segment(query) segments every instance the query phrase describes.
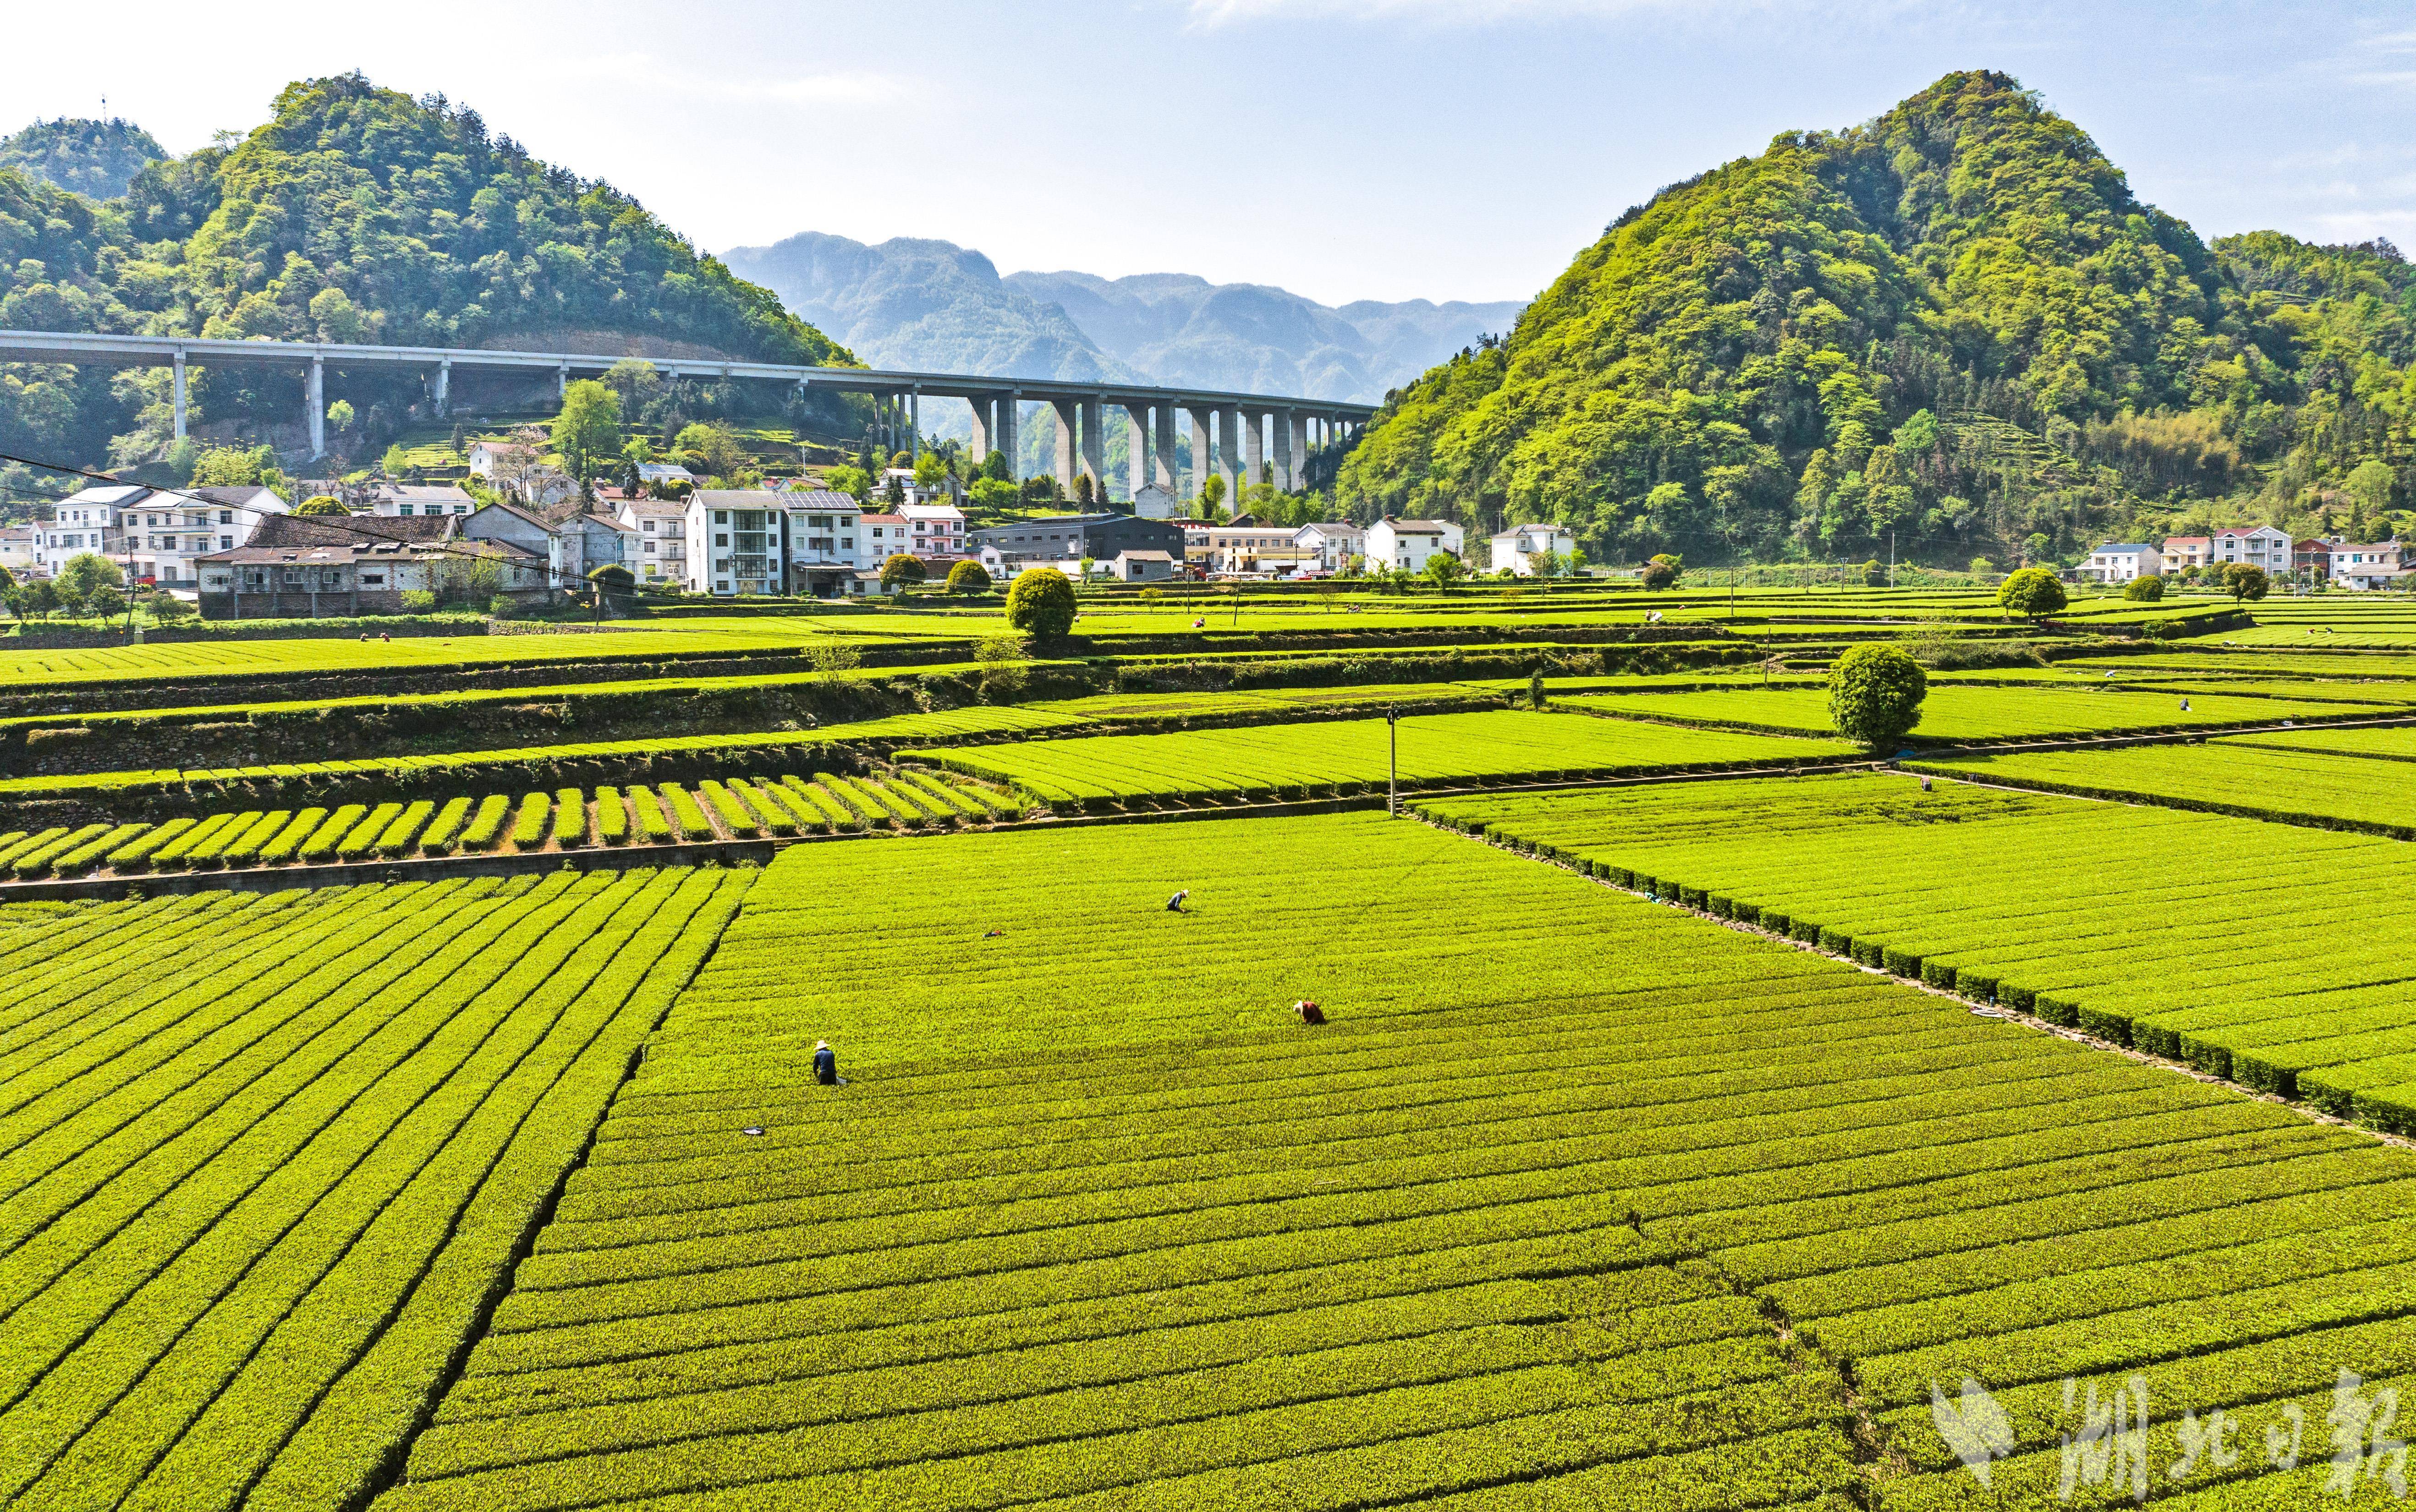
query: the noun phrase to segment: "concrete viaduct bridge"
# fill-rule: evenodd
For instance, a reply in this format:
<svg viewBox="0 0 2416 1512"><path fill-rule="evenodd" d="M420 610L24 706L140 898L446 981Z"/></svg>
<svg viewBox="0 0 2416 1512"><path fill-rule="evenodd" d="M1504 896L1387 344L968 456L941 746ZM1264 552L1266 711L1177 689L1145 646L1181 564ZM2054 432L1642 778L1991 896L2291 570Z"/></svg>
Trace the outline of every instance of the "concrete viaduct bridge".
<svg viewBox="0 0 2416 1512"><path fill-rule="evenodd" d="M1151 482L1179 498L1191 497L1211 473L1223 476L1230 497L1237 483L1268 476L1286 490L1301 486L1311 456L1355 441L1375 407L1330 401L1109 384L699 359L638 357L668 378L740 380L792 386L801 395L819 390L866 395L873 401L877 439L893 449L920 449L920 405L925 398L964 400L974 412L974 452L1002 451L1019 477L1019 434L1024 404L1047 404L1057 416L1055 476L1069 491L1079 473L1104 486L1109 410L1124 412L1133 493ZM325 453L326 370L417 373L440 416L445 414L454 372L554 377L558 392L575 378L600 375L625 355L11 330L0 330L0 362L174 369L174 436L185 438L188 364L279 368L306 374L311 456ZM1177 416L1187 416L1192 441L1192 476L1178 477Z"/></svg>

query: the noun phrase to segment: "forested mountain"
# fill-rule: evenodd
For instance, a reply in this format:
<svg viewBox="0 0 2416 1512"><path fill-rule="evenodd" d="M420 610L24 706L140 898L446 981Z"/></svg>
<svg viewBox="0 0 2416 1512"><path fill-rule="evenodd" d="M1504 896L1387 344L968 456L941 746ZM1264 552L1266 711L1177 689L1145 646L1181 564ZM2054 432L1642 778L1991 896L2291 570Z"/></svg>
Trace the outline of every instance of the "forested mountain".
<svg viewBox="0 0 2416 1512"><path fill-rule="evenodd" d="M977 372L1046 379L1134 377L1059 310L1005 284L984 254L944 241L896 238L871 246L841 236L808 232L767 247L732 249L724 259L739 275L769 287L792 309L881 367L930 371Z"/></svg>
<svg viewBox="0 0 2416 1512"><path fill-rule="evenodd" d="M1355 302L1336 310L1286 291L1261 285L1218 285L1190 275L1141 275L1111 280L1078 272L999 274L986 255L944 241L896 239L872 246L833 235L805 233L766 248L732 249L725 258L741 275L767 285L793 308L880 366L1065 378L1117 377L1155 384L1371 401L1452 350L1505 328L1520 309L1518 303Z"/></svg>
<svg viewBox="0 0 2416 1512"><path fill-rule="evenodd" d="M1534 517L1567 521L1598 556L1662 552L1825 559L1898 552L1937 561L2072 553L2101 533L2133 535L2242 517L2378 533L2409 496L2410 328L2416 277L2388 243L2318 249L2267 232L2205 245L2187 225L2138 201L2088 136L2001 73L1955 73L1868 124L1840 132L1788 132L1763 152L1670 187L1622 216L1531 306L1502 342L1480 341L1396 393L1339 476L1337 499L1353 513L1444 514L1487 526Z"/></svg>
<svg viewBox="0 0 2416 1512"><path fill-rule="evenodd" d="M96 199L112 199L123 194L134 176L149 163L168 157L156 140L136 125L113 117L108 121L64 118L36 122L0 141L0 168L14 168L52 185Z"/></svg>
<svg viewBox="0 0 2416 1512"><path fill-rule="evenodd" d="M291 84L277 99L271 119L228 149L213 147L143 169L123 198L100 204L0 168L0 325L385 342L500 346L566 339L656 350L823 364L853 359L764 289L743 281L611 186L536 160L510 139L491 134L476 113L436 97L415 100L354 74ZM24 368L0 370L0 438L7 449L90 461L114 448L119 461L140 461L164 445L166 417L152 379ZM298 378L203 370L194 387L198 419L262 424L298 416ZM353 401L391 419L417 392L400 381Z"/></svg>

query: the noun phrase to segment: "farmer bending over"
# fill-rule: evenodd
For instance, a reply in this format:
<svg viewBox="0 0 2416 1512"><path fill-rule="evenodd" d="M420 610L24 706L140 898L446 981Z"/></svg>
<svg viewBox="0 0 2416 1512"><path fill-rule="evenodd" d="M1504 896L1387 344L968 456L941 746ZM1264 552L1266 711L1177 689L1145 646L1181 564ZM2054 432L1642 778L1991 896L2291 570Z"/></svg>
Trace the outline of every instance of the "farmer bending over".
<svg viewBox="0 0 2416 1512"><path fill-rule="evenodd" d="M1189 894L1186 888L1176 892L1170 900L1167 905L1167 911L1178 913L1185 912L1183 906Z"/></svg>
<svg viewBox="0 0 2416 1512"><path fill-rule="evenodd" d="M829 1086L841 1084L836 1066L836 1054L825 1039L817 1042L813 1062L815 1081L820 1084Z"/></svg>

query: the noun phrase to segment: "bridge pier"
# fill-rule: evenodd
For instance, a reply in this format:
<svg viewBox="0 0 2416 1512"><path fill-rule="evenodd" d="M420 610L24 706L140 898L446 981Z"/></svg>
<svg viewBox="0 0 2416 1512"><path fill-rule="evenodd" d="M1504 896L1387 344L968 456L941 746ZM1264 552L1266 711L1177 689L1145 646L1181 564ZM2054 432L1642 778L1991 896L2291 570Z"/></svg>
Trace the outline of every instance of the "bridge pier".
<svg viewBox="0 0 2416 1512"><path fill-rule="evenodd" d="M173 386L174 440L181 443L187 436L188 392L185 351L180 347L174 354Z"/></svg>
<svg viewBox="0 0 2416 1512"><path fill-rule="evenodd" d="M909 392L908 428L912 453L915 461L919 461L923 451L919 417L919 406L920 391L918 386Z"/></svg>
<svg viewBox="0 0 2416 1512"><path fill-rule="evenodd" d="M1062 494L1071 497L1076 468L1076 442L1079 401L1072 398L1061 398L1050 401L1055 417L1055 452L1053 471Z"/></svg>
<svg viewBox="0 0 2416 1512"><path fill-rule="evenodd" d="M972 428L967 448L976 472L993 447L990 439L995 428L994 413L996 401L994 396L972 395L966 400L972 416Z"/></svg>
<svg viewBox="0 0 2416 1512"><path fill-rule="evenodd" d="M998 438L994 449L1001 450L1006 461L1009 479L1019 484L1022 479L1019 445L1020 439L1020 390L1013 390L998 400Z"/></svg>
<svg viewBox="0 0 2416 1512"><path fill-rule="evenodd" d="M1291 410L1279 409L1273 412L1274 434L1274 482L1278 489L1286 492L1293 491L1298 485L1294 468L1294 443L1295 415Z"/></svg>
<svg viewBox="0 0 2416 1512"><path fill-rule="evenodd" d="M1266 446L1265 416L1254 410L1243 414L1246 483L1254 484L1263 480Z"/></svg>
<svg viewBox="0 0 2416 1512"><path fill-rule="evenodd" d="M311 358L307 388L308 430L311 459L315 460L325 455L325 409L323 358L315 355Z"/></svg>
<svg viewBox="0 0 2416 1512"><path fill-rule="evenodd" d="M1149 405L1127 403L1121 405L1125 414L1128 455L1128 499L1135 499L1152 478L1151 459L1152 444Z"/></svg>
<svg viewBox="0 0 2416 1512"><path fill-rule="evenodd" d="M1164 402L1155 406L1155 439L1153 474L1154 481L1170 496L1178 494L1177 464L1178 461L1174 407Z"/></svg>
<svg viewBox="0 0 2416 1512"><path fill-rule="evenodd" d="M447 358L440 361L434 379L432 397L435 414L440 418L449 416L449 380L451 361Z"/></svg>
<svg viewBox="0 0 2416 1512"><path fill-rule="evenodd" d="M569 364L566 362L558 367L556 374L557 380L557 401L566 399L566 391L569 381Z"/></svg>
<svg viewBox="0 0 2416 1512"><path fill-rule="evenodd" d="M1080 440L1081 471L1092 479L1094 504L1103 504L1106 498L1105 469L1104 401L1099 396L1088 396L1077 401L1082 429Z"/></svg>

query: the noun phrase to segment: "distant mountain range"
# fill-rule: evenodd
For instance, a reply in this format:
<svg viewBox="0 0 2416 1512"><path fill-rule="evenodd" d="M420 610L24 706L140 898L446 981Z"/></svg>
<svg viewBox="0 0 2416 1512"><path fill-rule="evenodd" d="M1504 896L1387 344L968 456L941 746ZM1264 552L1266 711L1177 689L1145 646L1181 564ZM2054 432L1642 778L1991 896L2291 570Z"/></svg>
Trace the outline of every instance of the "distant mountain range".
<svg viewBox="0 0 2416 1512"><path fill-rule="evenodd" d="M1097 378L1371 401L1486 334L1507 331L1522 303L1354 302L1337 309L1263 284L1217 284L1184 274L1139 275L1111 280L1079 272L1019 272L1003 277L983 253L942 241L898 238L870 246L841 236L808 232L766 247L733 249L723 259L740 277L772 289L790 310L875 366L1068 379Z"/></svg>

